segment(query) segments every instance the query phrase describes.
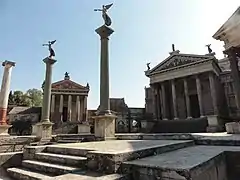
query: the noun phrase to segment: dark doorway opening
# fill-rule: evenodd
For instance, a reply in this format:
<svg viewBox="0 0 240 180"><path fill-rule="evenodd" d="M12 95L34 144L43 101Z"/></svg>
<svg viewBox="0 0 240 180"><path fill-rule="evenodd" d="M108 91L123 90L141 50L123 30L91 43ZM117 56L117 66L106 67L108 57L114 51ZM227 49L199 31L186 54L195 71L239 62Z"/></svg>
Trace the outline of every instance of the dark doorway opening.
<svg viewBox="0 0 240 180"><path fill-rule="evenodd" d="M193 118L197 118L200 117L200 112L198 98L197 94L193 94L195 95L191 95L189 96L190 102L191 115Z"/></svg>
<svg viewBox="0 0 240 180"><path fill-rule="evenodd" d="M67 121L68 115L68 108L67 107L63 107L62 117L62 121L65 122Z"/></svg>

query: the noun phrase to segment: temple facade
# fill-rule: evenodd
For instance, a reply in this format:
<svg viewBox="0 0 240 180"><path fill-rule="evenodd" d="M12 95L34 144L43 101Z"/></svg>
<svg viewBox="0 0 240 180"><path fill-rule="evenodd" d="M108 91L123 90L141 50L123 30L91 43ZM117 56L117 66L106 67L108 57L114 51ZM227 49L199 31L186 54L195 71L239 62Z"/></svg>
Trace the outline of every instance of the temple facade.
<svg viewBox="0 0 240 180"><path fill-rule="evenodd" d="M90 88L88 83L86 86L84 86L70 80L70 77L68 73L65 73L65 76L63 80L56 82L52 83L51 96L51 120L53 123L66 122L83 122L87 120L87 101L88 95Z"/></svg>
<svg viewBox="0 0 240 180"><path fill-rule="evenodd" d="M208 124L209 128L221 129L223 126L226 119L230 117L234 117L238 116L235 95L232 89L232 81L228 59L218 60L214 57L215 53L210 53L205 55L187 54L183 54L175 50L169 54L170 56L154 67L145 71L146 76L150 79L150 87L145 88L146 113L152 113L155 119L160 120L179 120L206 117L208 118Z"/></svg>

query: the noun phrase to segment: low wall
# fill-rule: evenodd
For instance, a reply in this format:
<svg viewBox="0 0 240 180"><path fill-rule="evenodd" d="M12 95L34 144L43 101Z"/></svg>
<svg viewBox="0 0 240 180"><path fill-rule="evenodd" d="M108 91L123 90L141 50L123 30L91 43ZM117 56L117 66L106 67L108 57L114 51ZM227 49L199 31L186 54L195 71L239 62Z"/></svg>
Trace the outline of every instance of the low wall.
<svg viewBox="0 0 240 180"><path fill-rule="evenodd" d="M150 133L189 133L202 132L206 132L207 127L208 125L208 121L206 117L202 118L200 118L181 120L163 120L157 121L151 130Z"/></svg>

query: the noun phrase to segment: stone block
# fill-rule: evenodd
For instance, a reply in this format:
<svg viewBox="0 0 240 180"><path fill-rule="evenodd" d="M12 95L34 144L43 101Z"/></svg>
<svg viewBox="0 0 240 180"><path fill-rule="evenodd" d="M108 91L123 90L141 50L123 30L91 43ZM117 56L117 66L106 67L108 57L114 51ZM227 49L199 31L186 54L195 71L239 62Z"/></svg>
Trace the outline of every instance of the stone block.
<svg viewBox="0 0 240 180"><path fill-rule="evenodd" d="M6 136L10 136L8 133L8 129L12 126L10 125L0 125L0 137Z"/></svg>
<svg viewBox="0 0 240 180"><path fill-rule="evenodd" d="M86 134L84 133L89 134L90 134L90 125L89 124L85 124L81 123L83 124L78 124L78 134Z"/></svg>
<svg viewBox="0 0 240 180"><path fill-rule="evenodd" d="M52 137L52 127L53 123L49 122L41 122L39 123L38 123L34 126L37 126L34 128L37 128L33 131L35 131L37 137L39 137L43 139L51 139Z"/></svg>
<svg viewBox="0 0 240 180"><path fill-rule="evenodd" d="M219 132L224 130L223 122L221 118L219 116L215 115L208 115L207 118L208 122L208 126L206 130L206 131L211 133L215 132Z"/></svg>
<svg viewBox="0 0 240 180"><path fill-rule="evenodd" d="M95 121L95 127L94 129L95 133L95 137L102 140L110 140L115 139L115 122L116 116L111 114L110 115L106 114L107 115L100 115L93 117Z"/></svg>
<svg viewBox="0 0 240 180"><path fill-rule="evenodd" d="M225 125L227 133L230 134L240 134L240 123L238 122L229 122L231 123L226 123Z"/></svg>

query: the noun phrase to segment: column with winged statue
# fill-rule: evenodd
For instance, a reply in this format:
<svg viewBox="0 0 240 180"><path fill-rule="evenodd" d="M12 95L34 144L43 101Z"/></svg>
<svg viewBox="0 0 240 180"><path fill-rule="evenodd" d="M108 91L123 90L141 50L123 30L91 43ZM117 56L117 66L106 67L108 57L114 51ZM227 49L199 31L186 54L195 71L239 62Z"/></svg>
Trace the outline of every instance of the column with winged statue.
<svg viewBox="0 0 240 180"><path fill-rule="evenodd" d="M112 23L111 19L107 13L107 12L113 4L108 4L110 5L104 5L103 4L102 9L95 9L95 11L101 11L102 13L102 17L104 21L104 24L100 27L95 30L96 32L100 37L101 42L100 67L100 104L99 109L95 117L94 116L95 124L95 137L103 140L114 139L115 137L115 122L116 116L112 114L110 109L109 94L109 46L108 48L109 39L110 35L115 31L109 27Z"/></svg>
<svg viewBox="0 0 240 180"><path fill-rule="evenodd" d="M37 123L34 128L36 130L34 130L36 134L35 135L43 139L51 139L52 133L52 127L53 123L50 120L50 112L51 94L52 74L52 70L53 64L57 61L53 58L55 57L55 53L52 47L52 45L57 41L55 40L53 41L49 41L48 44L43 44L43 46L48 46L48 51L49 49L50 54L49 56L43 59L43 61L46 65L45 79L44 83L43 92L43 97L42 106L41 119L40 123Z"/></svg>

